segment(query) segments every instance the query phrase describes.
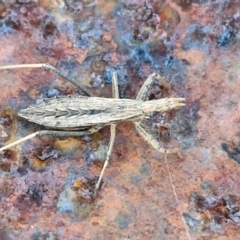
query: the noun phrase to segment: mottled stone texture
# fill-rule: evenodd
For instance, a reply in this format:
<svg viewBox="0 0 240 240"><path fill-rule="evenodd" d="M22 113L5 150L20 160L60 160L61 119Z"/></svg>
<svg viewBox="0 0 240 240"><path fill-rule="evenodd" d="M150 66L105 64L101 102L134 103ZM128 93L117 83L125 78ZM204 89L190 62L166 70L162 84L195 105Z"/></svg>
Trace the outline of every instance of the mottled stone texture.
<svg viewBox="0 0 240 240"><path fill-rule="evenodd" d="M240 110L238 102L240 98L240 35L240 8L237 1L190 1L109 1L105 0L93 1L13 1L0 2L0 65L27 63L50 63L69 76L76 78L96 96L111 97L112 71L117 71L121 98L134 98L148 75L155 71L171 83L171 89L167 90L157 83L150 89L149 100L164 97L185 97L188 105L179 111L165 114L154 114L144 123L159 139L166 148L179 147L182 152L182 160L174 155L166 156L172 178L171 182L167 165L162 154L156 151L137 134L132 123L124 122L119 124L113 152L97 199L93 200L92 193L104 160L109 137L109 129L105 128L94 135L81 138L67 138L47 137L35 138L0 154L0 239L52 239L66 240L89 239L148 239L159 240L212 239L217 240L240 239L239 227L240 217L240 136L239 132ZM0 133L2 146L42 128L16 117L17 111L47 98L61 95L82 94L78 89L54 74L42 69L1 70L0 90Z"/></svg>

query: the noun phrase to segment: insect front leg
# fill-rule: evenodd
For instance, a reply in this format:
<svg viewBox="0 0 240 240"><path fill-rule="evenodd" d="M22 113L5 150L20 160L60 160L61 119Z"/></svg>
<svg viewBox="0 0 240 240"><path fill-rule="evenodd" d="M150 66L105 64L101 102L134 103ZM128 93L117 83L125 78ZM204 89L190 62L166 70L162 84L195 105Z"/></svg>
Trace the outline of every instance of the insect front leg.
<svg viewBox="0 0 240 240"><path fill-rule="evenodd" d="M165 155L166 154L177 154L181 159L182 157L180 153L179 149L172 149L168 150L163 147L157 140L157 139L144 129L144 127L142 127L140 122L136 122L135 125L136 128L138 132L143 138L145 141L152 145L155 149L159 151Z"/></svg>
<svg viewBox="0 0 240 240"><path fill-rule="evenodd" d="M48 64L42 63L38 64L22 64L14 65L2 66L1 65L0 70L9 69L26 68L44 68L51 71L52 72L56 74L61 77L70 82L74 85L76 86L84 92L87 96L91 96L91 95L88 90L84 86L80 85L76 79L72 78L70 78L54 67Z"/></svg>
<svg viewBox="0 0 240 240"><path fill-rule="evenodd" d="M169 84L160 76L155 73L151 74L150 74L144 83L139 92L136 98L136 100L146 101L148 96L148 92L151 88L153 84L155 79L157 79L164 87L164 88L168 89L170 88L170 84Z"/></svg>

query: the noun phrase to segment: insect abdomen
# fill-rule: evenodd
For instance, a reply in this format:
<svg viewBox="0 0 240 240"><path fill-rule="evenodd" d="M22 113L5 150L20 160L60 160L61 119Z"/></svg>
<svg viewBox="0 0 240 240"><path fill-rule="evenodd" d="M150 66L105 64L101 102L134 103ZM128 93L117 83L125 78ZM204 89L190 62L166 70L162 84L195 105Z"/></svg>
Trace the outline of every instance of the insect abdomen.
<svg viewBox="0 0 240 240"><path fill-rule="evenodd" d="M133 120L138 118L142 116L141 106L141 102L136 100L103 98L92 97L90 98L78 96L64 96L59 98L49 99L45 101L40 104L32 106L19 112L19 116L20 116L32 122L52 128L56 128L58 129L65 128L70 128L87 127L96 125L101 124L106 124L116 123L120 121L127 120Z"/></svg>

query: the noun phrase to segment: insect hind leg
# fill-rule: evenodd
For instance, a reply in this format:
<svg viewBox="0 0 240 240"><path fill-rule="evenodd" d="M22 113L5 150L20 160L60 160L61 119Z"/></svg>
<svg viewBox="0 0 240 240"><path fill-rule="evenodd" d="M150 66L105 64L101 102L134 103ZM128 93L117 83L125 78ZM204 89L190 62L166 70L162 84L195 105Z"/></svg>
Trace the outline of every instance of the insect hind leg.
<svg viewBox="0 0 240 240"><path fill-rule="evenodd" d="M61 137L78 136L83 136L92 134L95 132L99 131L103 126L99 126L97 125L87 130L79 131L67 131L49 130L45 130L37 131L22 138L1 148L0 147L0 152L2 151L10 148L34 137L39 136L48 135Z"/></svg>
<svg viewBox="0 0 240 240"><path fill-rule="evenodd" d="M0 70L9 69L26 68L44 68L56 74L61 77L70 82L74 85L76 86L84 92L87 96L91 96L91 95L87 89L82 85L78 83L79 82L75 80L77 79L71 78L62 73L61 71L54 67L48 64L44 63L39 63L41 64L22 64L14 65L2 66L1 65Z"/></svg>

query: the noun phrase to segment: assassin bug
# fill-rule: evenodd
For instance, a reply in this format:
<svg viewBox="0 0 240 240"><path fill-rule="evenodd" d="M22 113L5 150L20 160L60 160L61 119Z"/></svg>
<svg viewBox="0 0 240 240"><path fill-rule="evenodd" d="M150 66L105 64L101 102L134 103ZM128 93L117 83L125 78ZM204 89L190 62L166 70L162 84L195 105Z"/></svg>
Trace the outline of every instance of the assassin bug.
<svg viewBox="0 0 240 240"><path fill-rule="evenodd" d="M153 84L155 79L161 82L165 88L169 88L169 84L164 81L160 76L155 73L149 75L144 83L135 99L119 99L117 76L115 72L113 73L112 90L113 98L91 97L88 91L75 80L63 75L60 71L48 64L20 64L22 65L1 66L0 70L6 69L25 68L37 68L41 67L52 71L78 87L89 96L63 96L46 100L40 104L34 105L20 111L17 115L35 123L54 130L43 130L35 132L1 148L0 151L2 151L36 136L48 135L61 136L82 136L91 134L110 124L110 139L105 161L95 188L95 193L97 194L104 173L109 161L110 155L112 151L116 130L116 124L122 121L132 121L141 136L156 149L165 155L171 153L180 153L177 149L168 150L164 149L158 141L144 127L141 123L143 119L148 118L152 112L159 112L163 113L167 111L179 109L185 105L185 98L166 98L148 101L148 92Z"/></svg>

